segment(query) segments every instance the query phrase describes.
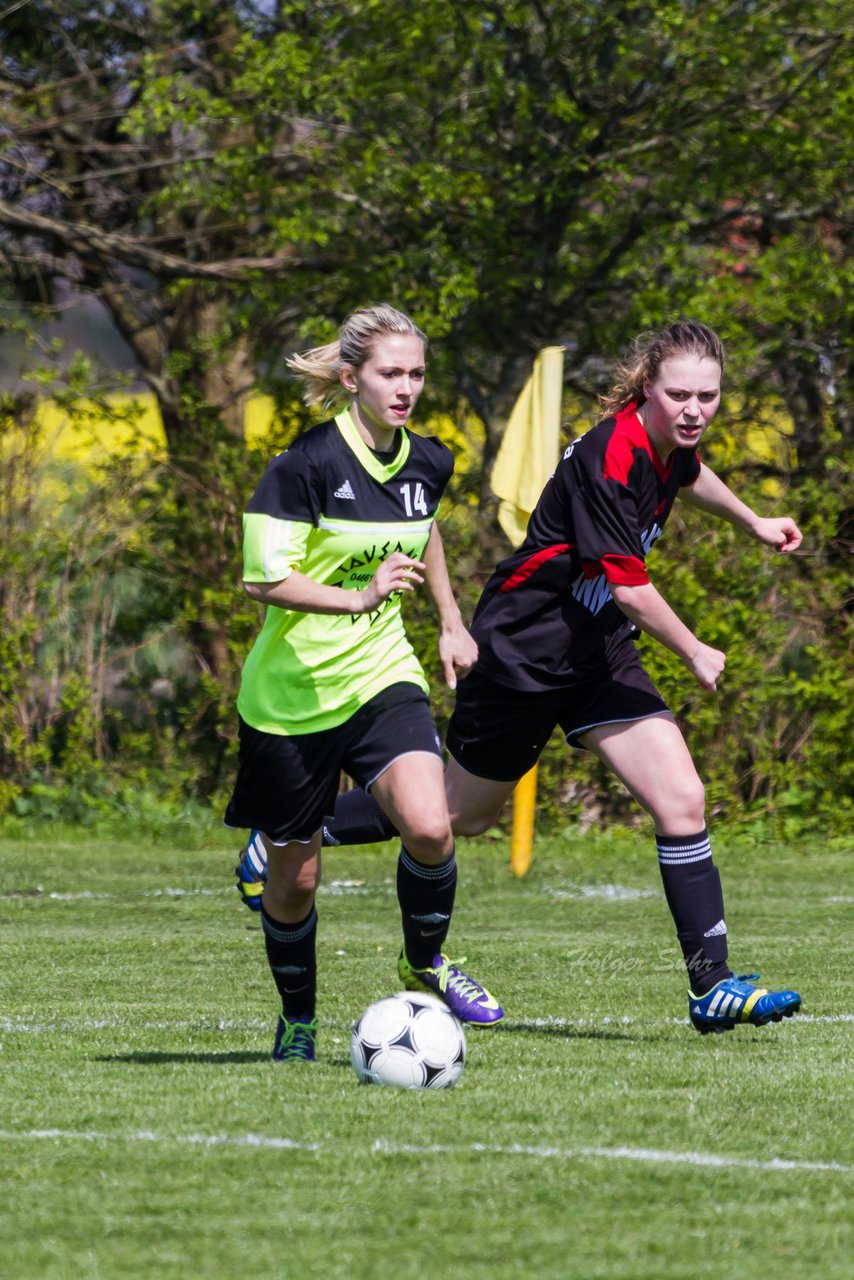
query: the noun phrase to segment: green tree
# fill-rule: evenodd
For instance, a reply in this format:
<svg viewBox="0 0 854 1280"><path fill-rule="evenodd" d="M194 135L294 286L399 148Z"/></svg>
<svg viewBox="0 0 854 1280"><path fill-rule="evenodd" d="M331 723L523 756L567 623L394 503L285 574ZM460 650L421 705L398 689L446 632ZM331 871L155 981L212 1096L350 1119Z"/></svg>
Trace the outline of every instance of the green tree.
<svg viewBox="0 0 854 1280"><path fill-rule="evenodd" d="M775 271L782 236L787 260L811 258L817 238L824 245L826 285L839 289L850 229L849 178L851 94L844 9L839 0L783 1L771 9L749 3L514 2L466 5L440 0L421 15L386 0L278 5L143 3L127 6L35 1L10 8L2 20L7 110L11 118L0 220L8 229L7 252L21 271L63 272L104 297L160 399L171 447L181 456L223 422L238 429L240 398L278 339L296 327L322 333L350 304L388 294L417 313L440 339L441 391L468 401L486 423L490 452L534 349L562 337L574 347L573 378L582 391L596 390L598 363L635 331L676 311L714 309L734 235L751 223L754 275ZM784 325L776 362L787 366L805 339ZM804 311L809 281L790 272L784 293ZM747 283L731 304L751 309ZM840 345L839 315L825 347Z"/></svg>
<svg viewBox="0 0 854 1280"><path fill-rule="evenodd" d="M688 312L716 323L733 349L733 404L746 417L770 394L794 414L793 457L781 450L760 465L786 488L798 473L816 541L817 568L833 570L846 546L844 464L851 450L850 279L851 82L846 10L840 0L782 0L771 8L747 1L499 0L487 4L441 0L419 11L387 0L282 0L277 5L139 0L129 5L31 0L0 15L0 87L6 120L0 152L0 254L17 289L46 293L57 276L99 295L133 350L161 406L171 456L158 520L161 554L173 573L172 605L197 656L201 699L188 718L196 733L219 744L249 613L232 610L241 491L249 482L239 438L242 397L256 383L287 399L277 355L284 343L325 339L349 307L386 296L410 310L436 339L431 368L433 402L475 411L487 431L480 488L481 520L489 524L488 472L508 411L539 345L564 340L570 386L591 411L612 357L636 331ZM819 608L818 579L804 562L811 602ZM738 451L725 461L734 476L749 463Z"/></svg>

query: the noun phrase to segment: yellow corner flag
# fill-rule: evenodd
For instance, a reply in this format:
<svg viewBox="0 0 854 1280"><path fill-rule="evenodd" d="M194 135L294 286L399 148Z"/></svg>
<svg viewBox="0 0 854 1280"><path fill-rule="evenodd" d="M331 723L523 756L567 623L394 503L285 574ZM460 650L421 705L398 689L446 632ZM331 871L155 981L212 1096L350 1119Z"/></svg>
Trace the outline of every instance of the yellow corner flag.
<svg viewBox="0 0 854 1280"><path fill-rule="evenodd" d="M536 357L532 371L510 414L491 476L491 487L501 502L497 519L514 548L523 542L528 519L557 463L559 454L563 377L564 348L558 346L544 348Z"/></svg>
<svg viewBox="0 0 854 1280"><path fill-rule="evenodd" d="M511 412L491 475L491 488L501 500L498 517L501 526L514 548L522 544L530 515L559 459L564 347L547 347L536 356L532 372ZM524 876L531 865L537 780L536 764L519 782L514 792L511 844L511 868L516 876Z"/></svg>

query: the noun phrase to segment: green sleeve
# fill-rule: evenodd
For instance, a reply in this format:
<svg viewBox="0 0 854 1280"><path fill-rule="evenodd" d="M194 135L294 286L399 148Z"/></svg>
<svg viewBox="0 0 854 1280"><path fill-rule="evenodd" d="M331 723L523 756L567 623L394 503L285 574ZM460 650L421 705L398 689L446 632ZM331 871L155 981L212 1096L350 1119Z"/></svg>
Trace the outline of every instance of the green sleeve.
<svg viewBox="0 0 854 1280"><path fill-rule="evenodd" d="M308 538L313 526L309 523L276 518L260 513L245 513L243 519L244 538L243 545L243 580L250 582L276 582L285 579L304 559Z"/></svg>

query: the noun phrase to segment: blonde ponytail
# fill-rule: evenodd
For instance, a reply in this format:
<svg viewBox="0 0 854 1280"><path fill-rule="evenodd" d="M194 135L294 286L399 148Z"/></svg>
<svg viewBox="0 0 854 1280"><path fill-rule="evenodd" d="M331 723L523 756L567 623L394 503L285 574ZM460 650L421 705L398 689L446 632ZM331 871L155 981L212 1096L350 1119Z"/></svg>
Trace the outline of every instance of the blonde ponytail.
<svg viewBox="0 0 854 1280"><path fill-rule="evenodd" d="M339 379L339 371L341 363L340 352L340 340L300 353L294 353L286 359L287 366L304 384L303 399L308 406L322 404L325 409L347 394Z"/></svg>

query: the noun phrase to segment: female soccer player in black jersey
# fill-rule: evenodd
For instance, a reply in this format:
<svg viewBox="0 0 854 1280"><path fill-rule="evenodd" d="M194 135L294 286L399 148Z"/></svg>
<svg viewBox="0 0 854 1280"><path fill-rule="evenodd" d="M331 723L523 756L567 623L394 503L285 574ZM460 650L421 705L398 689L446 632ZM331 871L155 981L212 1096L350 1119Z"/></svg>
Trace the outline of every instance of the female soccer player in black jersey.
<svg viewBox="0 0 854 1280"><path fill-rule="evenodd" d="M238 702L240 742L238 777L225 817L229 826L254 828L250 847L269 867L260 907L268 961L282 1001L273 1058L313 1060L316 1046L315 896L321 873L321 824L334 802L342 769L366 789L403 837L396 877L405 938L398 969L405 987L434 991L467 1023L494 1024L503 1014L493 997L443 954L457 884L454 845L445 797L439 739L429 708L424 674L404 632L401 596L426 580L440 615L440 653L449 683L472 668L477 648L463 625L451 588L434 513L454 466L450 452L438 439L419 437L406 429L424 384L426 339L407 316L385 305L357 311L346 320L335 343L291 358L289 365L305 382L308 403L346 401L337 416L308 430L270 463L244 515L244 588L252 598L268 606L264 625L244 665Z"/></svg>
<svg viewBox="0 0 854 1280"><path fill-rule="evenodd" d="M519 778L535 763L557 724L571 746L594 751L654 819L660 872L689 975L689 1016L700 1032L729 1030L741 1021L759 1025L795 1013L801 997L793 991L769 992L733 975L727 965L727 932L721 886L705 823L704 788L679 728L642 665L633 637L644 631L679 656L702 687L713 691L725 667L725 655L693 634L651 583L644 563L677 498L737 525L758 540L783 552L795 551L803 537L791 517L763 518L751 510L700 460L696 448L719 406L724 353L719 337L704 325L688 322L673 325L635 346L635 356L603 403L608 417L567 449L532 514L523 545L495 569L476 609L471 631L479 645L478 665L459 688L448 735L447 793L453 828L457 834L476 834L491 827Z"/></svg>
<svg viewBox="0 0 854 1280"><path fill-rule="evenodd" d="M793 1014L801 1005L796 991L767 991L729 971L723 894L705 823L704 789L679 727L641 664L634 637L643 630L678 655L701 686L713 691L725 667L725 655L694 636L649 580L645 561L677 498L736 525L760 541L788 554L800 545L801 534L791 517L763 518L750 509L699 458L696 448L719 406L724 353L718 336L702 324L682 321L636 344L633 360L620 369L618 381L604 401L605 419L567 449L530 519L524 543L494 570L476 610L471 631L479 647L478 663L459 687L446 743L450 754L444 781L454 833L475 836L492 826L519 779L533 766L557 724L572 747L594 751L654 819L660 871L689 976L689 1017L699 1032L726 1031L741 1023L763 1024ZM390 831L368 799L354 792L338 805L328 833L340 844L388 838Z"/></svg>

